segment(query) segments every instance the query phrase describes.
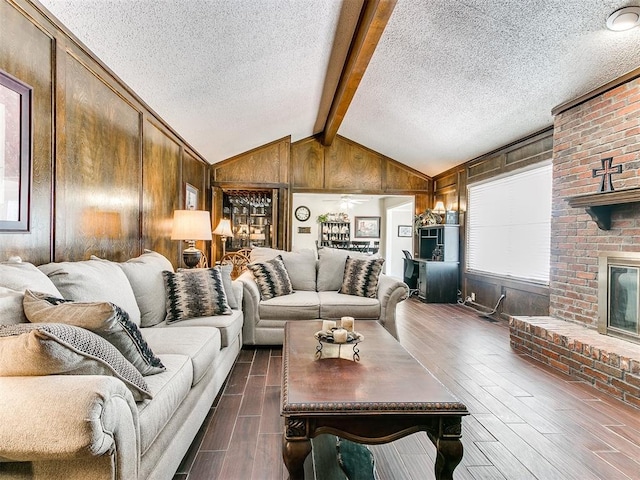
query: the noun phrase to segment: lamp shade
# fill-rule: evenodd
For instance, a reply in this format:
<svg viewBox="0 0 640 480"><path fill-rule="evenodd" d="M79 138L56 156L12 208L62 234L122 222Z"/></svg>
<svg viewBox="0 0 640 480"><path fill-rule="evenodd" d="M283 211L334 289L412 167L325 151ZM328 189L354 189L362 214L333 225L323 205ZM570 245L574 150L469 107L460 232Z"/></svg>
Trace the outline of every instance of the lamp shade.
<svg viewBox="0 0 640 480"><path fill-rule="evenodd" d="M212 240L211 224L209 212L201 210L174 210L173 224L171 238L173 240Z"/></svg>
<svg viewBox="0 0 640 480"><path fill-rule="evenodd" d="M446 212L444 205L442 201L437 201L433 210L434 213L443 214Z"/></svg>
<svg viewBox="0 0 640 480"><path fill-rule="evenodd" d="M221 219L218 225L214 231L213 230L213 234L218 235L224 237L233 237L233 233L231 227L230 220L228 219Z"/></svg>

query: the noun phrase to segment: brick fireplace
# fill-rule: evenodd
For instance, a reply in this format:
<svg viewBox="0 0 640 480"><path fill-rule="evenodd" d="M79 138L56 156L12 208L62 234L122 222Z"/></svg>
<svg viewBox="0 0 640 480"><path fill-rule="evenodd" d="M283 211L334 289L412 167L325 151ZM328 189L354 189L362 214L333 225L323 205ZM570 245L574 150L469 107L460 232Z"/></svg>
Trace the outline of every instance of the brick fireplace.
<svg viewBox="0 0 640 480"><path fill-rule="evenodd" d="M589 382L598 389L640 408L640 344L598 333L598 319L607 312L607 293L599 289L599 281L606 281L599 272L603 258L629 258L640 251L640 122L640 68L623 78L588 95L554 109L553 192L551 235L550 317L515 317L510 320L511 346L574 378ZM616 193L599 193L600 188L609 189L609 177L596 176L611 171L611 185ZM603 199L615 198L611 205ZM616 275L629 271L614 270Z"/></svg>

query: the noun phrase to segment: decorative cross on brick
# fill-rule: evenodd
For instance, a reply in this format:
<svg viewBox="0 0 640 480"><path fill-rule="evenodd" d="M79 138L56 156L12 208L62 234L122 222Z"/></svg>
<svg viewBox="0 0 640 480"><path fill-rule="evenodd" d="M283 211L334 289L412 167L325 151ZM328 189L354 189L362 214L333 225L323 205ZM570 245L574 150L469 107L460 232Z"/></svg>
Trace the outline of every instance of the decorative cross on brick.
<svg viewBox="0 0 640 480"><path fill-rule="evenodd" d="M592 169L592 179L598 176L602 176L598 193L614 191L611 175L614 174L618 174L622 173L622 165L612 166L612 162L613 158L611 157L609 158L601 159L602 164L601 168Z"/></svg>

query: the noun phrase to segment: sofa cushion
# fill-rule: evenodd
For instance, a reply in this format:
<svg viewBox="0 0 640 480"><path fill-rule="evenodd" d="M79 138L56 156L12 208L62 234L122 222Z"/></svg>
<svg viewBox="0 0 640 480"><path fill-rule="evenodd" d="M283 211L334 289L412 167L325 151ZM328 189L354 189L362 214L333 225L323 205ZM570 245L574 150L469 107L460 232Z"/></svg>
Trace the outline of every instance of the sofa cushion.
<svg viewBox="0 0 640 480"><path fill-rule="evenodd" d="M0 376L20 376L63 375L107 375L116 377L123 381L132 393L136 401L151 397L151 393L145 380L140 373L113 345L90 331L74 326L54 323L50 324L26 324L0 326Z"/></svg>
<svg viewBox="0 0 640 480"><path fill-rule="evenodd" d="M234 267L230 264L227 264L214 267L220 270L224 289L227 296L229 307L233 310L241 308L234 292L233 285L233 281L231 277L231 274Z"/></svg>
<svg viewBox="0 0 640 480"><path fill-rule="evenodd" d="M315 252L310 249L303 249L291 252L275 249L263 247L256 247L251 250L250 259L252 263L260 263L274 258L279 255L282 257L285 267L286 268L294 290L316 291L316 259Z"/></svg>
<svg viewBox="0 0 640 480"><path fill-rule="evenodd" d="M259 303L259 314L260 320L310 320L319 318L320 310L318 292L302 291L297 291L292 294L273 298L268 300L264 300Z"/></svg>
<svg viewBox="0 0 640 480"><path fill-rule="evenodd" d="M376 298L377 294L378 282L384 261L382 258L368 259L358 259L348 256L345 263L343 280L340 293L357 296Z"/></svg>
<svg viewBox="0 0 640 480"><path fill-rule="evenodd" d="M183 320L181 322L169 324L162 324L167 327L172 328L177 326L194 327L213 327L219 330L221 339L221 348L224 348L233 343L242 329L243 323L243 312L238 310L233 310L232 315L223 315L199 317Z"/></svg>
<svg viewBox="0 0 640 480"><path fill-rule="evenodd" d="M215 268L197 268L189 270L181 270L177 272L164 271L163 275L167 295L166 308L167 314L166 323L171 323L194 317L218 315L227 315L232 313L228 303L226 294L223 284L220 270Z"/></svg>
<svg viewBox="0 0 640 480"><path fill-rule="evenodd" d="M183 327L181 323L174 327L158 326L147 328L141 330L145 339L151 347L163 360L166 354L175 354L188 356L191 360L193 369L192 384L197 384L211 366L218 355L221 348L221 337L218 329L209 327Z"/></svg>
<svg viewBox="0 0 640 480"><path fill-rule="evenodd" d="M372 298L342 294L337 292L318 292L320 303L320 316L317 318L335 320L345 316L350 316L359 319L379 319L381 311L381 306L378 298Z"/></svg>
<svg viewBox="0 0 640 480"><path fill-rule="evenodd" d="M317 285L317 291L339 291L342 286L345 265L347 257L367 259L378 258L367 254L345 250L322 247L318 251L319 258L318 262Z"/></svg>
<svg viewBox="0 0 640 480"><path fill-rule="evenodd" d="M123 271L130 283L139 308L141 317L140 325L144 327L150 326L163 322L166 316L166 294L162 272L174 270L170 261L160 254L146 249L143 254L135 258L117 264Z"/></svg>
<svg viewBox="0 0 640 480"><path fill-rule="evenodd" d="M59 296L66 299L88 302L103 301L114 303L127 312L130 318L136 325L140 325L140 311L132 287L123 271L113 262L100 260L95 258L86 261L51 263L37 267L50 278L59 291Z"/></svg>
<svg viewBox="0 0 640 480"><path fill-rule="evenodd" d="M54 295L61 296L57 288L48 276L39 269L30 263L16 259L6 262L0 263L0 286L23 292L28 288Z"/></svg>
<svg viewBox="0 0 640 480"><path fill-rule="evenodd" d="M140 437L140 456L144 455L187 396L191 387L193 370L190 358L185 355L168 355L163 355L163 361L167 368L165 372L147 378L150 390L154 397L152 401L145 401L137 404L139 415Z"/></svg>
<svg viewBox="0 0 640 480"><path fill-rule="evenodd" d="M292 294L293 290L290 278L281 256L279 255L274 258L260 263L254 263L248 264L249 270L253 273L260 292L261 299L265 300L284 295Z"/></svg>
<svg viewBox="0 0 640 480"><path fill-rule="evenodd" d="M24 312L31 323L62 323L87 329L107 340L113 345L144 375L151 375L164 371L164 367L160 359L156 357L143 338L138 327L129 318L127 313L116 305L108 302L72 302L46 294L31 291L27 290L24 295Z"/></svg>
<svg viewBox="0 0 640 480"><path fill-rule="evenodd" d="M24 296L22 292L1 286L0 287L0 324L9 325L22 323L26 323L27 321L22 304Z"/></svg>

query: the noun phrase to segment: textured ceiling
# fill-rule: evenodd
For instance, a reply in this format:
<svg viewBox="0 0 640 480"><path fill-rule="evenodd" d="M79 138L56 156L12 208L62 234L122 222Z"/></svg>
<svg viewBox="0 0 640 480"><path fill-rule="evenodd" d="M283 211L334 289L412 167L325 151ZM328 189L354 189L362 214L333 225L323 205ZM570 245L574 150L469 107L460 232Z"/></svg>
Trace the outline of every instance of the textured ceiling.
<svg viewBox="0 0 640 480"><path fill-rule="evenodd" d="M605 20L610 12L627 5L640 5L640 0L399 0L338 133L431 176L552 124L551 109L640 66L640 28L618 34L605 29ZM294 141L320 132L363 0L40 0L66 26L212 164L289 134Z"/></svg>

